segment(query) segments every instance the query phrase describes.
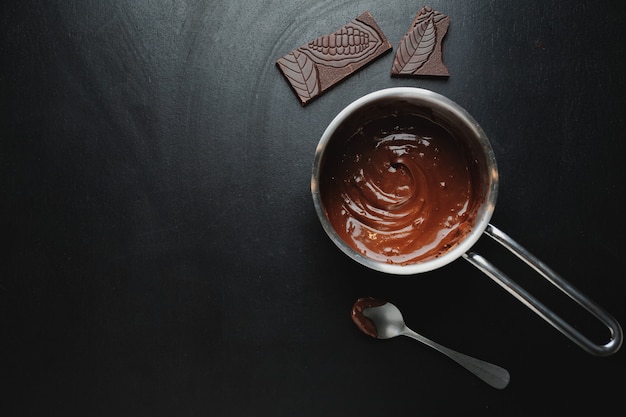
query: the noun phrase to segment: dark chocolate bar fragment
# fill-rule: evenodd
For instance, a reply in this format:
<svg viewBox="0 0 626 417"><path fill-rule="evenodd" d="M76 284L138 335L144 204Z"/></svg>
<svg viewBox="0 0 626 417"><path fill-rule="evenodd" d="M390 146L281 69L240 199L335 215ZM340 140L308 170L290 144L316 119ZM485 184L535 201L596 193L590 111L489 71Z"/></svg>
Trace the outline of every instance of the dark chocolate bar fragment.
<svg viewBox="0 0 626 417"><path fill-rule="evenodd" d="M449 17L425 5L418 13L411 26L400 42L396 51L391 72L391 76L449 76L449 72L442 59L442 41L447 32L450 21Z"/></svg>
<svg viewBox="0 0 626 417"><path fill-rule="evenodd" d="M342 80L392 49L391 45L369 11L365 12L333 33L319 37L292 51L277 60L276 64L283 74L300 100L303 106L321 95Z"/></svg>

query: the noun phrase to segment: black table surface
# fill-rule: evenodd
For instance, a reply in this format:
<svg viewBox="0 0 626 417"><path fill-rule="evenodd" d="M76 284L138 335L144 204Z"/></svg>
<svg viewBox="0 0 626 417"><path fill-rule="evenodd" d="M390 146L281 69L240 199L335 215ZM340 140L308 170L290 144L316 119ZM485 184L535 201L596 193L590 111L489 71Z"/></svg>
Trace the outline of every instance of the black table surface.
<svg viewBox="0 0 626 417"><path fill-rule="evenodd" d="M395 47L422 4L411 1L294 1L281 0L87 1L7 1L0 6L1 55L0 88L0 168L2 259L0 269L2 415L207 416L536 415L590 411L596 413L623 411L624 351L602 359L588 354L463 260L420 276L388 276L355 264L332 244L317 221L310 193L310 174L315 147L326 125L348 103L372 91L393 86L421 87L441 93L467 109L490 137L501 173L498 201L492 221L625 324L626 183L624 179L626 116L626 7L619 1L433 1L428 4L452 18L442 53L451 77L402 79L389 77L393 54L385 55L303 108L274 64L276 59L313 38L333 31L368 9ZM512 383L504 390L493 389L439 353L409 339L374 340L360 332L349 319L352 303L363 295L385 298L400 307L409 326L435 341L509 369ZM482 238L476 248L596 341L606 340L607 331L496 244Z"/></svg>

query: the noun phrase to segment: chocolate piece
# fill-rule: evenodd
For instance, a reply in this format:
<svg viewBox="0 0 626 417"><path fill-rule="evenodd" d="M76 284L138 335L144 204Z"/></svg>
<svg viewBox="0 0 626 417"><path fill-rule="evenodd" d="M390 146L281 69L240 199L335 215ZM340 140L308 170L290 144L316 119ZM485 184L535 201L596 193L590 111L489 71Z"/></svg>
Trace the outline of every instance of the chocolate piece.
<svg viewBox="0 0 626 417"><path fill-rule="evenodd" d="M363 313L364 310L371 307L377 307L385 304L387 302L370 297L359 298L352 307L351 316L353 321L361 331L372 337L377 338L377 330L374 323L370 318L366 317Z"/></svg>
<svg viewBox="0 0 626 417"><path fill-rule="evenodd" d="M318 97L342 80L392 49L391 45L369 11L365 12L333 33L319 37L292 51L277 60L276 64L283 74L300 100L303 106L312 100Z"/></svg>
<svg viewBox="0 0 626 417"><path fill-rule="evenodd" d="M418 13L409 31L404 35L397 48L391 72L391 76L416 76L420 75L431 76L449 76L449 72L442 60L442 41L448 30L450 18L443 14L425 5Z"/></svg>

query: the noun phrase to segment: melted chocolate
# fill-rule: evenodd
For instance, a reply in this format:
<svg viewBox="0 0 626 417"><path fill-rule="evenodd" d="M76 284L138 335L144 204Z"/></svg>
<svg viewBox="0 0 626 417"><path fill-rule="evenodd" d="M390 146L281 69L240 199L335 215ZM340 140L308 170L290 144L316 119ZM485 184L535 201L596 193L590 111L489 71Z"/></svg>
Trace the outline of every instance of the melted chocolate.
<svg viewBox="0 0 626 417"><path fill-rule="evenodd" d="M388 263L406 265L439 256L458 243L470 232L476 209L471 170L472 163L463 145L445 129L426 118L411 114L380 117L365 124L343 138L334 137L327 150L320 177L320 193L330 223L343 240L360 253L374 260Z"/></svg>
<svg viewBox="0 0 626 417"><path fill-rule="evenodd" d="M359 298L352 307L351 316L352 320L359 328L363 332L372 337L377 338L377 331L374 322L363 314L363 310L367 308L381 306L387 302L370 297L365 298Z"/></svg>

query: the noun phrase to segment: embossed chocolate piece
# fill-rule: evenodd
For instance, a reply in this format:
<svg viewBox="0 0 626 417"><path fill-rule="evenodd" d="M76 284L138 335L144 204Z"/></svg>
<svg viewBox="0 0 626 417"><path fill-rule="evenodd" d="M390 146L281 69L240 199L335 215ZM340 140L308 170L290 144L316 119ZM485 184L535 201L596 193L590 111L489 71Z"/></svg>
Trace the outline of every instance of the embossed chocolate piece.
<svg viewBox="0 0 626 417"><path fill-rule="evenodd" d="M418 13L409 30L401 40L396 51L391 72L391 76L416 76L420 75L431 76L449 76L449 72L442 59L442 41L448 30L450 19L449 17L425 5Z"/></svg>
<svg viewBox="0 0 626 417"><path fill-rule="evenodd" d="M303 105L318 97L342 80L392 49L391 45L369 11L365 12L333 33L319 37L292 51L277 60L276 64L287 80Z"/></svg>

